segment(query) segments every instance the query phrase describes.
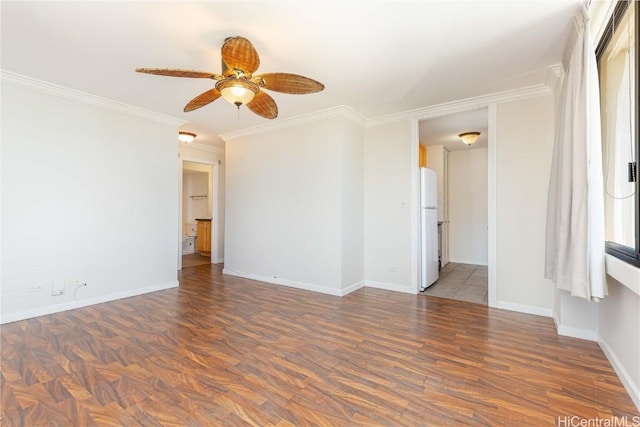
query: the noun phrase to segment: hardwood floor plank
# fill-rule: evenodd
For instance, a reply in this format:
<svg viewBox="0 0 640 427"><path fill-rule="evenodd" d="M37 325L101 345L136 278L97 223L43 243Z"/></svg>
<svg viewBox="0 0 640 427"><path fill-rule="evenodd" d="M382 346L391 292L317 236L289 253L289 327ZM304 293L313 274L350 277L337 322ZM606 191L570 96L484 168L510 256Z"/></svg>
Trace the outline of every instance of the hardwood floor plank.
<svg viewBox="0 0 640 427"><path fill-rule="evenodd" d="M91 417L89 410L83 407L81 401L73 399L68 399L59 403L58 406L62 409L69 420L74 420L74 424L77 425L89 427L99 427L95 420Z"/></svg>
<svg viewBox="0 0 640 427"><path fill-rule="evenodd" d="M597 343L557 336L551 319L500 310L454 300L363 288L342 298L222 275L220 266L206 264L181 270L180 287L4 325L0 331L0 426L182 426L231 425L256 426L448 426L452 425L531 426L556 425L558 417L604 418L640 416Z"/></svg>

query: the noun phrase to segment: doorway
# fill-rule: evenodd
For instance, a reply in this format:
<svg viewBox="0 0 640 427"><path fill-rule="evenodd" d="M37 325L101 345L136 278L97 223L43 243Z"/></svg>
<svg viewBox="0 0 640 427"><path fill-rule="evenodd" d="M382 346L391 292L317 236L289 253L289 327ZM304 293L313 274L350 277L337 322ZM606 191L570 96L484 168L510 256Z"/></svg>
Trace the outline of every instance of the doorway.
<svg viewBox="0 0 640 427"><path fill-rule="evenodd" d="M438 176L439 243L441 267L438 280L422 294L461 300L488 305L488 260L489 256L488 229L488 202L489 198L488 185L488 122L488 107L432 118L419 122L419 141L426 155L426 167L435 170ZM461 141L457 134L476 130L480 135L476 142L471 145L467 145Z"/></svg>
<svg viewBox="0 0 640 427"><path fill-rule="evenodd" d="M180 222L179 264L179 269L199 265L215 263L217 256L217 235L215 226L217 214L217 191L218 179L217 174L218 170L217 165L186 160L182 160L181 165L180 199L181 201Z"/></svg>

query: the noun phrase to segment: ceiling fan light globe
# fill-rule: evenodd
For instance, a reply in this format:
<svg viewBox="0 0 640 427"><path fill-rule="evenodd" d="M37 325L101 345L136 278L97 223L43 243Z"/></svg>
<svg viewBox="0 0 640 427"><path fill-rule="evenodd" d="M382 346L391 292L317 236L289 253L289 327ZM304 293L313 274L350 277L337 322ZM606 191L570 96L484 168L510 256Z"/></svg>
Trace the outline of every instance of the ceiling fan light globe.
<svg viewBox="0 0 640 427"><path fill-rule="evenodd" d="M254 93L248 89L241 87L236 87L235 86L224 88L221 92L223 99L232 104L245 104L251 101L254 97Z"/></svg>
<svg viewBox="0 0 640 427"><path fill-rule="evenodd" d="M251 102L259 90L258 86L254 83L244 79L231 78L220 81L215 87L220 91L222 98L228 102L237 106Z"/></svg>

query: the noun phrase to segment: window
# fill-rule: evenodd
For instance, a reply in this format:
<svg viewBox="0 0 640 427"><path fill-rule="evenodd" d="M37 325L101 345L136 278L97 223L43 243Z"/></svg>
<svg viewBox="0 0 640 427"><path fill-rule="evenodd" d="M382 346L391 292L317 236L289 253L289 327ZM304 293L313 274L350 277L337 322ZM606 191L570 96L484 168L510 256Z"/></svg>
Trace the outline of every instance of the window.
<svg viewBox="0 0 640 427"><path fill-rule="evenodd" d="M605 200L605 226L606 250L609 254L640 267L640 201L637 171L638 159L638 99L638 53L639 4L634 1L619 1L596 50L600 82L601 116L603 151L603 165Z"/></svg>

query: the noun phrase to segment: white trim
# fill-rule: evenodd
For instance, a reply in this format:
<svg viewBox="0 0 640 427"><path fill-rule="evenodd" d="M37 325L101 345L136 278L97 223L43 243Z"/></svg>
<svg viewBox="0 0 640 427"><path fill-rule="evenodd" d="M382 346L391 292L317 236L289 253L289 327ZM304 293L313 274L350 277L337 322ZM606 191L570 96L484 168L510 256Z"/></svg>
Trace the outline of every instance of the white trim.
<svg viewBox="0 0 640 427"><path fill-rule="evenodd" d="M211 247L210 250L210 263L214 264L215 260L219 258L220 234L221 223L219 225L220 219L219 197L220 189L220 182L219 175L220 161L213 163L211 170L212 174L211 173L210 181L212 196L211 206L212 218L211 230L212 238L210 242Z"/></svg>
<svg viewBox="0 0 640 427"><path fill-rule="evenodd" d="M484 266L488 266L488 262L484 262L475 260L462 260L450 258L450 262L464 264L477 265Z"/></svg>
<svg viewBox="0 0 640 427"><path fill-rule="evenodd" d="M215 146L211 145L193 142L188 144L186 143L178 142L179 146L184 148L193 149L206 152L211 152L221 154L225 153L224 147Z"/></svg>
<svg viewBox="0 0 640 427"><path fill-rule="evenodd" d="M552 309L548 308L526 305L504 301L498 300L496 302L495 308L535 315L547 317L552 317Z"/></svg>
<svg viewBox="0 0 640 427"><path fill-rule="evenodd" d="M345 117L360 125L367 127L372 127L410 120L422 120L480 108L485 108L491 105L516 101L554 94L551 88L544 83L532 86L489 94L435 105L372 118L366 118L345 105L341 105L316 112L297 116L249 128L218 135L219 138L226 142L235 139L270 131L327 119L335 117ZM549 74L556 74L563 68L559 65L555 64L549 67Z"/></svg>
<svg viewBox="0 0 640 427"><path fill-rule="evenodd" d="M488 199L487 203L488 225L488 251L487 255L488 267L488 303L489 307L497 307L497 148L498 138L497 131L498 127L497 122L497 105L493 104L488 106L488 151L487 156L488 178Z"/></svg>
<svg viewBox="0 0 640 427"><path fill-rule="evenodd" d="M279 129L297 126L321 120L337 117L342 117L347 118L364 127L365 120L362 116L347 106L341 105L316 112L292 117L287 119L278 120L278 121L240 130L219 135L218 137L227 142L234 139L262 133Z"/></svg>
<svg viewBox="0 0 640 427"><path fill-rule="evenodd" d="M637 295L640 296L640 269L609 254L605 254L605 267L607 275L611 277L629 289Z"/></svg>
<svg viewBox="0 0 640 427"><path fill-rule="evenodd" d="M634 383L633 379L624 366L612 348L599 333L598 335L597 341L614 370L618 376L630 397L639 411L640 411L640 385Z"/></svg>
<svg viewBox="0 0 640 427"><path fill-rule="evenodd" d="M558 335L581 339L596 342L598 339L598 332L594 330L590 330L579 328L572 327L561 325L557 318L557 317L554 313L552 317L556 328Z"/></svg>
<svg viewBox="0 0 640 427"><path fill-rule="evenodd" d="M385 290L400 292L412 294L416 294L418 291L414 289L410 286L392 283L380 282L365 280L365 287L368 287Z"/></svg>
<svg viewBox="0 0 640 427"><path fill-rule="evenodd" d="M421 120L480 108L484 108L493 104L498 104L522 100L536 97L549 95L553 93L549 87L543 84L538 85L474 97L436 105L378 117L366 120L367 127L383 125L413 119Z"/></svg>
<svg viewBox="0 0 640 427"><path fill-rule="evenodd" d="M343 296L353 292L366 286L364 281L360 281L343 288L341 292L341 296Z"/></svg>
<svg viewBox="0 0 640 427"><path fill-rule="evenodd" d="M177 238L178 240L177 268L178 271L182 270L182 262L183 250L182 246L183 230L184 225L183 224L183 177L184 173L183 168L183 161L180 154L179 146L178 148L178 154L177 158L178 162L178 207L178 222L177 226L178 234Z"/></svg>
<svg viewBox="0 0 640 427"><path fill-rule="evenodd" d="M564 68L561 63L553 65L548 67L545 79L545 84L551 89L554 94L560 89L560 83L563 81L565 73Z"/></svg>
<svg viewBox="0 0 640 427"><path fill-rule="evenodd" d="M412 195L409 205L410 209L410 225L411 235L410 258L410 268L411 286L417 294L420 290L420 274L421 262L419 258L420 250L420 227L419 223L420 199L420 171L418 167L419 163L419 121L413 118L410 122L410 150L409 163L410 179L409 188Z"/></svg>
<svg viewBox="0 0 640 427"><path fill-rule="evenodd" d="M562 325L557 325L557 331L558 335L564 336L586 340L596 342L598 335L597 331L593 331L580 328L570 327Z"/></svg>
<svg viewBox="0 0 640 427"><path fill-rule="evenodd" d="M129 115L143 118L169 125L177 127L187 122L185 120L127 104L83 92L40 80L25 76L5 70L0 70L0 76L3 82L10 83L44 93L115 111Z"/></svg>
<svg viewBox="0 0 640 427"><path fill-rule="evenodd" d="M225 268L223 268L223 274L269 283L273 284L286 286L304 290L312 291L335 296L340 296L347 295L341 289L331 288L319 285L296 281L269 277L256 274L240 272Z"/></svg>
<svg viewBox="0 0 640 427"><path fill-rule="evenodd" d="M590 24L590 28L594 45L594 49L596 48L614 11L617 1L613 0L601 0L599 1L592 1L589 7Z"/></svg>
<svg viewBox="0 0 640 427"><path fill-rule="evenodd" d="M224 228L220 222L220 205L219 201L220 187L220 170L221 160L204 160L190 156L189 153L179 153L179 161L180 163L178 181L179 179L179 241L181 246L182 239L183 217L182 219L183 201L183 186L182 181L184 173L184 161L211 166L211 180L208 185L211 185L213 194L211 202L212 222L213 224L211 232L212 236L211 245L211 264L223 263L223 258L219 257L220 236ZM178 270L182 269L181 249L180 248Z"/></svg>
<svg viewBox="0 0 640 427"><path fill-rule="evenodd" d="M0 320L0 324L8 323L50 314L85 307L102 303L164 290L179 287L179 281L174 281L158 284L136 289L118 292L111 294L104 295L81 300L68 302L14 313L2 314Z"/></svg>

